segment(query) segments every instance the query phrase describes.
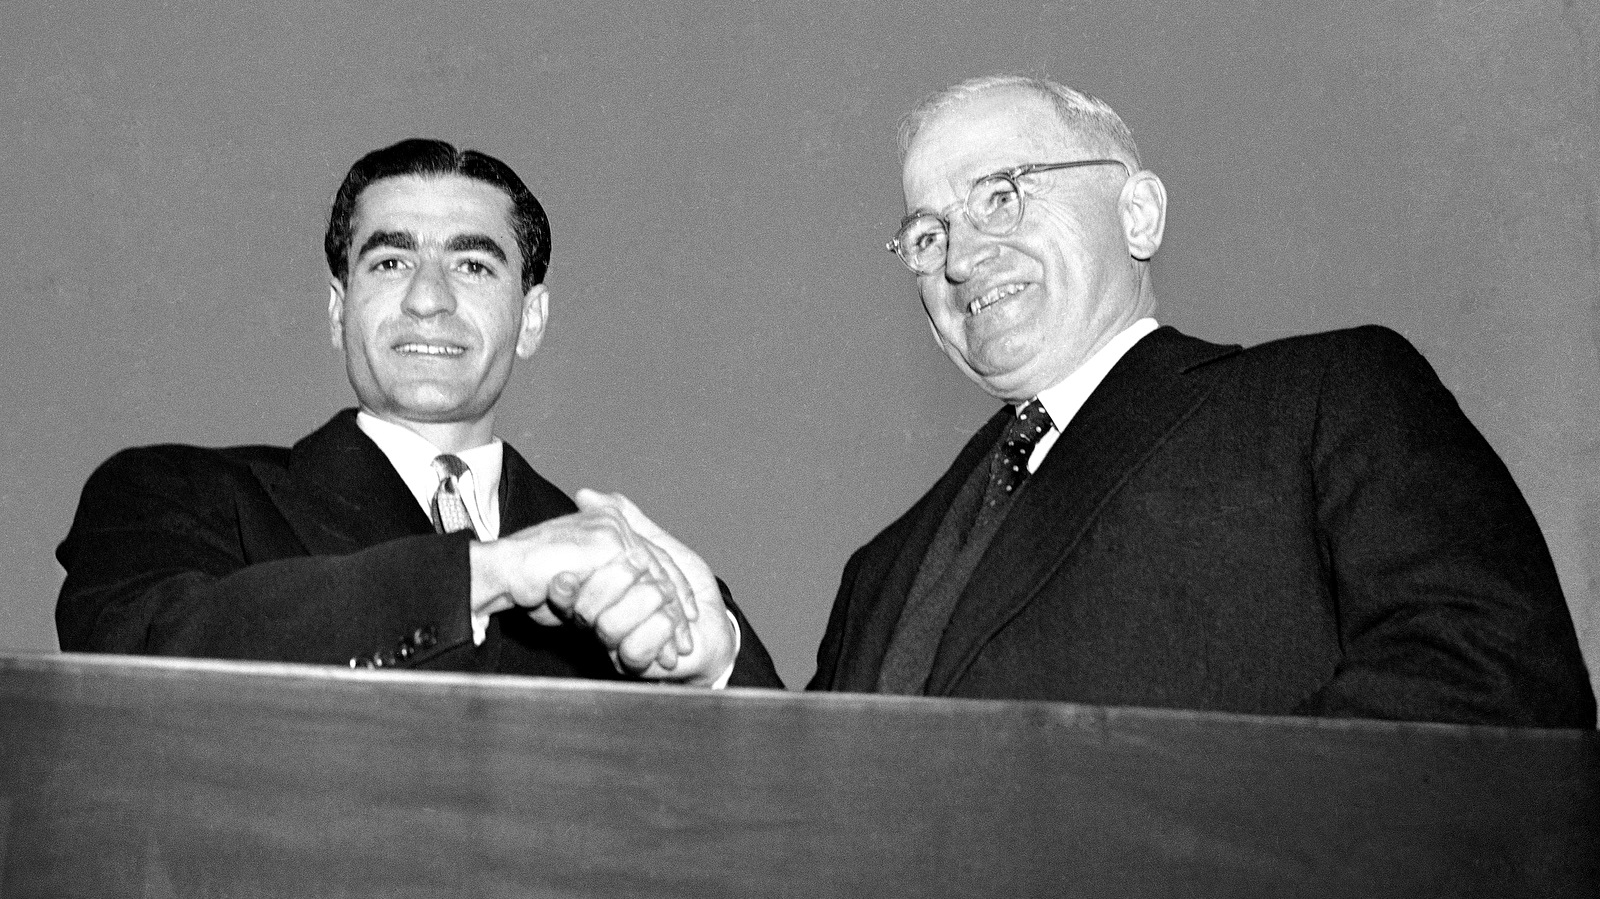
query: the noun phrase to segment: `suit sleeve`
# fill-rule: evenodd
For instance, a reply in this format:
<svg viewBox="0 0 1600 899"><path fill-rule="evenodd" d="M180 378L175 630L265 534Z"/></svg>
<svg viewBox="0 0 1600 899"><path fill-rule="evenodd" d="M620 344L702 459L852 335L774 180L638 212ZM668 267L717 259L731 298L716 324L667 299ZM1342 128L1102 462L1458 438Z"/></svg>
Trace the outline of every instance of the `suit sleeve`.
<svg viewBox="0 0 1600 899"><path fill-rule="evenodd" d="M736 620L740 635L739 651L727 686L785 689L769 652L760 639L748 619L733 601L728 586L718 578L718 585L725 605Z"/></svg>
<svg viewBox="0 0 1600 899"><path fill-rule="evenodd" d="M354 656L389 650L421 628L432 630L415 662L470 642L468 541L465 535L428 535L398 539L345 555L307 556L301 547L281 545L293 537L242 470L209 451L183 447L155 447L120 452L90 476L71 530L56 555L67 572L55 613L62 650L344 664ZM280 522L257 534L251 524L265 518Z"/></svg>
<svg viewBox="0 0 1600 899"><path fill-rule="evenodd" d="M806 687L807 691L829 691L837 688L836 680L849 613L850 600L855 594L855 586L865 548L856 550L849 559L841 576L841 583L831 610L827 624L816 654L816 670Z"/></svg>
<svg viewBox="0 0 1600 899"><path fill-rule="evenodd" d="M1319 536L1330 573L1343 656L1333 678L1298 710L1308 714L1533 726L1594 727L1595 704L1568 609L1539 526L1503 463L1471 423L1422 357L1403 338L1382 328L1358 330L1324 370L1313 455Z"/></svg>

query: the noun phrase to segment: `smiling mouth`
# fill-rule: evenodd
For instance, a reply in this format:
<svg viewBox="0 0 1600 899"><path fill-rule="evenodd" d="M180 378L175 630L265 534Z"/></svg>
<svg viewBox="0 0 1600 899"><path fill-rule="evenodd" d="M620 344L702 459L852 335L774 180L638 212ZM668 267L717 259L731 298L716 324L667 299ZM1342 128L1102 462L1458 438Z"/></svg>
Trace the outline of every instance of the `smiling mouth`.
<svg viewBox="0 0 1600 899"><path fill-rule="evenodd" d="M399 344L394 347L395 351L403 355L415 355L437 357L456 357L461 355L465 352L465 348L457 345L412 342Z"/></svg>
<svg viewBox="0 0 1600 899"><path fill-rule="evenodd" d="M975 315L984 309L1024 290L1027 285L1014 283L1009 283L992 288L968 304L967 315Z"/></svg>

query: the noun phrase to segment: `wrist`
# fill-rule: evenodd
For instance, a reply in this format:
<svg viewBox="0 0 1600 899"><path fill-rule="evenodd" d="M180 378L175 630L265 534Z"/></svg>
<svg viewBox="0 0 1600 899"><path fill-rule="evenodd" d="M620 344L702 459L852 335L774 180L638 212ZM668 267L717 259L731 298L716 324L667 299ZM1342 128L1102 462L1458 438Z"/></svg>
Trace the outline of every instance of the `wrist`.
<svg viewBox="0 0 1600 899"><path fill-rule="evenodd" d="M717 689L725 688L730 680L737 661L738 652L741 644L741 635L737 620L731 611L724 608L719 618L726 622L726 640L718 640L715 645L721 650L708 653L697 672L683 681L687 685Z"/></svg>
<svg viewBox="0 0 1600 899"><path fill-rule="evenodd" d="M510 586L504 575L504 549L499 545L499 541L485 542L474 540L469 544L470 590L469 603L472 615L485 616L514 607Z"/></svg>

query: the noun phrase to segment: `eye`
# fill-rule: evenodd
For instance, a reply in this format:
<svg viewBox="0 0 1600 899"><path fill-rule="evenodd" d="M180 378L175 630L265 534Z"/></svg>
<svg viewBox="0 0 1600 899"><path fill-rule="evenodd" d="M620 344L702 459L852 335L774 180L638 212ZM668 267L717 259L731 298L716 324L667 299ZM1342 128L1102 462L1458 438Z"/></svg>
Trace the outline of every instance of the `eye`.
<svg viewBox="0 0 1600 899"><path fill-rule="evenodd" d="M920 254L938 247L943 241L945 228L944 223L935 216L925 214L917 217L904 224L897 237L898 244L904 251Z"/></svg>
<svg viewBox="0 0 1600 899"><path fill-rule="evenodd" d="M401 270L404 266L404 262L400 258L394 257L381 257L372 261L368 267L369 271L380 273L391 273Z"/></svg>
<svg viewBox="0 0 1600 899"><path fill-rule="evenodd" d="M1002 177L991 177L978 182L973 188L969 196L969 208L974 216L983 220L1005 215L1016 206L1018 198L1016 189L1012 182Z"/></svg>
<svg viewBox="0 0 1600 899"><path fill-rule="evenodd" d="M492 265L477 259L463 259L458 264L458 269L468 275L478 278L491 277L496 274L496 270Z"/></svg>
<svg viewBox="0 0 1600 899"><path fill-rule="evenodd" d="M943 227L931 228L912 235L911 245L914 251L919 254L925 253L936 249L943 243L944 233Z"/></svg>

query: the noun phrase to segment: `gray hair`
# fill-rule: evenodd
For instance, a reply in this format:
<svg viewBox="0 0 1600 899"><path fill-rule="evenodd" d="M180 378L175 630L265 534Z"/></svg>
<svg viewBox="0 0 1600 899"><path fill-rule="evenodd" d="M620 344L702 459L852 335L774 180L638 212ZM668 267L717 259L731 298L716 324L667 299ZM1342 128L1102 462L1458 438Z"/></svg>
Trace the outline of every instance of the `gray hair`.
<svg viewBox="0 0 1600 899"><path fill-rule="evenodd" d="M938 92L924 100L902 119L899 128L899 159L903 163L914 138L928 122L946 110L992 90L1015 89L1031 92L1052 102L1063 126L1077 136L1085 139L1099 151L1123 158L1133 172L1141 168L1139 153L1131 132L1114 110L1101 100L1046 79L1015 75L992 75L967 80Z"/></svg>

